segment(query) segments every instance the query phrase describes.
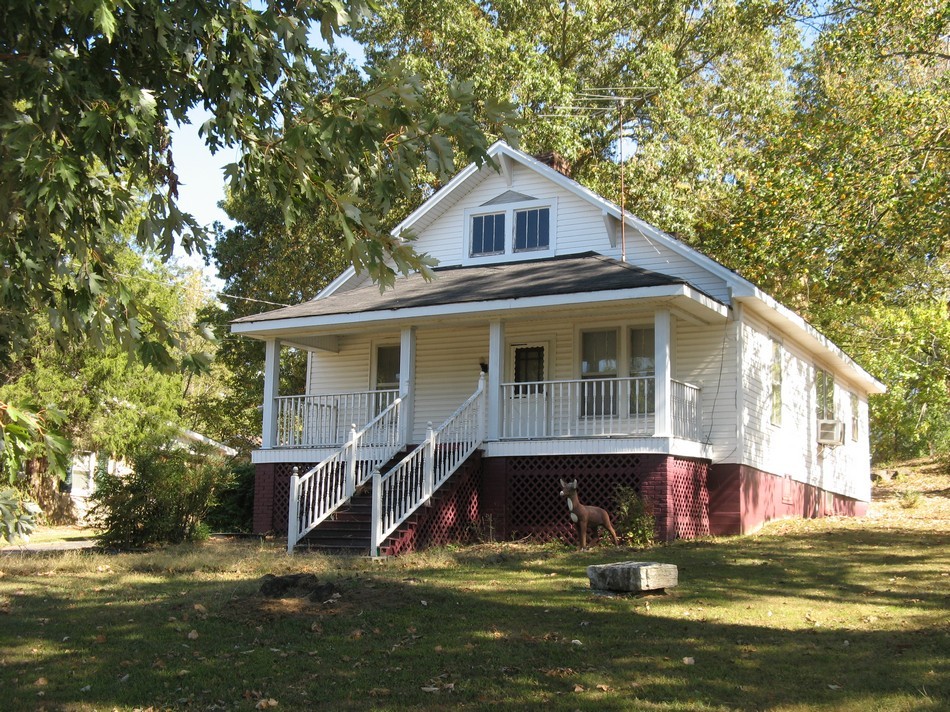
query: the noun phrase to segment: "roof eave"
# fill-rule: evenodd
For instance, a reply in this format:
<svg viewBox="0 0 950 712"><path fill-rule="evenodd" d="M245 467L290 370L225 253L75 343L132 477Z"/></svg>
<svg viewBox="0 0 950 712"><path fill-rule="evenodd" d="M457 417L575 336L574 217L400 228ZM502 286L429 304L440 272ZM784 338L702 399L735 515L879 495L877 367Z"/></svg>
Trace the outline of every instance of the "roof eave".
<svg viewBox="0 0 950 712"><path fill-rule="evenodd" d="M258 338L271 338L279 333L288 333L305 330L318 330L354 326L369 327L395 321L406 321L457 316L499 315L526 310L575 306L579 304L596 304L634 300L686 298L709 313L711 317L726 318L730 311L728 307L686 284L675 284L598 292L575 293L467 302L346 313L231 323L232 333Z"/></svg>

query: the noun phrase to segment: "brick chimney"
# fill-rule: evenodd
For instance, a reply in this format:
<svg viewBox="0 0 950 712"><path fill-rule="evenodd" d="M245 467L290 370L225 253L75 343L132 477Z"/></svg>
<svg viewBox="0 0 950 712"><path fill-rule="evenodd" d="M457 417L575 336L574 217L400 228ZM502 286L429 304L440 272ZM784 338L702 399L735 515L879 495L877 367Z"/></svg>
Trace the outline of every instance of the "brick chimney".
<svg viewBox="0 0 950 712"><path fill-rule="evenodd" d="M564 175L571 178L571 164L562 156L554 151L548 151L533 155L535 159L545 164Z"/></svg>

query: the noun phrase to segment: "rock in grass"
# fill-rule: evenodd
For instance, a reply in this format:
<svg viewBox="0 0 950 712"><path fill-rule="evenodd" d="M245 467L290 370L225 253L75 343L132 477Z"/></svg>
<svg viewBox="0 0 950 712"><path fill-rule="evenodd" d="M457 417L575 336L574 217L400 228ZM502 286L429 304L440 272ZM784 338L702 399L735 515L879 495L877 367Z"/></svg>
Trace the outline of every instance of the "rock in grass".
<svg viewBox="0 0 950 712"><path fill-rule="evenodd" d="M617 592L633 592L656 591L678 586L678 570L676 565L661 563L628 561L609 564L588 566L587 572L591 588Z"/></svg>

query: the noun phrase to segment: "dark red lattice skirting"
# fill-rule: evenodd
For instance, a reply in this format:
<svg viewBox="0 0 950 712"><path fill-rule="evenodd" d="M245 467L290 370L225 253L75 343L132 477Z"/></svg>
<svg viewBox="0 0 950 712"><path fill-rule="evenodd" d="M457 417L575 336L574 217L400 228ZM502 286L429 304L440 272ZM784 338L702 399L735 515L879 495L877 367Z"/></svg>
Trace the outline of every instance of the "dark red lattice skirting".
<svg viewBox="0 0 950 712"><path fill-rule="evenodd" d="M481 520L490 521L499 538L576 541L576 529L570 521L564 500L559 495L561 479L570 480L577 479L580 498L584 504L601 507L612 513L616 511L617 486L631 487L648 500L657 518L657 535L661 540L709 535L708 461L649 454L586 454L552 456L493 458L485 459L481 493Z"/></svg>
<svg viewBox="0 0 950 712"><path fill-rule="evenodd" d="M481 456L476 452L435 495L430 506L421 508L396 532L384 542L381 553L388 555L397 555L434 546L442 546L452 543L469 543L479 538L479 495L478 488L481 471Z"/></svg>
<svg viewBox="0 0 950 712"><path fill-rule="evenodd" d="M424 508L387 542L386 549L395 554L455 542L464 543L478 538L552 540L576 543L576 529L570 521L564 500L559 495L559 479L578 480L581 502L615 512L618 485L633 488L648 500L657 518L657 536L662 540L702 536L710 534L709 462L663 455L607 454L574 455L473 459L451 480L428 508ZM286 535L289 482L295 464L304 472L314 466L309 463L281 463L258 466L255 497L255 531Z"/></svg>

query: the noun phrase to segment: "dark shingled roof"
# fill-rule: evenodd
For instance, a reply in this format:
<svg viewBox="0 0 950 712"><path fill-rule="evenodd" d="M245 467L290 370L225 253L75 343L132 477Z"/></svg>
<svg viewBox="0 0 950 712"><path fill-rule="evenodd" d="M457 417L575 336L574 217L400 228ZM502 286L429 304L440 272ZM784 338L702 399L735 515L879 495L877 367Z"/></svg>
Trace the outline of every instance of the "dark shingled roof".
<svg viewBox="0 0 950 712"><path fill-rule="evenodd" d="M241 323L432 306L457 303L515 299L529 297L605 291L688 284L685 280L647 270L594 253L590 252L545 259L475 266L435 268L435 280L427 282L418 274L397 278L395 287L381 294L375 283L334 294L325 298L237 319L233 323Z"/></svg>

